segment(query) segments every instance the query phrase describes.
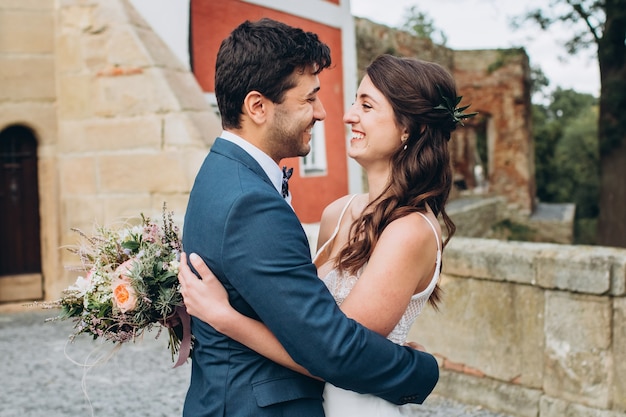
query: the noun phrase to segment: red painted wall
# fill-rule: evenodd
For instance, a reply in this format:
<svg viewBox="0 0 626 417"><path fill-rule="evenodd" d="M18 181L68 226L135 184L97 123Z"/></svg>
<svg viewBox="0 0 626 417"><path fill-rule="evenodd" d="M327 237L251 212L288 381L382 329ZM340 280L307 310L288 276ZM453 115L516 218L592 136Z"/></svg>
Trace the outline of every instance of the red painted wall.
<svg viewBox="0 0 626 417"><path fill-rule="evenodd" d="M320 74L321 89L319 95L326 109L325 131L328 168L327 176L301 177L299 171L299 158L292 158L282 161L282 165L294 166L294 173L290 181L290 187L293 197L292 202L295 212L303 223L318 222L325 205L348 193L348 178L345 141L345 126L342 121L343 111L343 74L341 36L341 30L324 25L313 21L237 0L223 0L217 1L191 0L191 51L193 59L193 71L200 85L205 92L213 92L216 55L222 40L237 26L245 20L257 20L264 17L272 18L317 34L331 49L333 66Z"/></svg>

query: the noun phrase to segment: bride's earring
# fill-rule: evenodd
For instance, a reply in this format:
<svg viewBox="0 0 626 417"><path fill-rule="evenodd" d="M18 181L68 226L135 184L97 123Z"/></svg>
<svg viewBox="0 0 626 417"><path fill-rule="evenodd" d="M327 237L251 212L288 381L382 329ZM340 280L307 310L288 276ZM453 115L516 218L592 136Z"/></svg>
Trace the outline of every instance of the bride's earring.
<svg viewBox="0 0 626 417"><path fill-rule="evenodd" d="M401 142L404 144L403 149L404 150L406 150L408 145L407 144L408 136L407 134L403 134L401 138Z"/></svg>

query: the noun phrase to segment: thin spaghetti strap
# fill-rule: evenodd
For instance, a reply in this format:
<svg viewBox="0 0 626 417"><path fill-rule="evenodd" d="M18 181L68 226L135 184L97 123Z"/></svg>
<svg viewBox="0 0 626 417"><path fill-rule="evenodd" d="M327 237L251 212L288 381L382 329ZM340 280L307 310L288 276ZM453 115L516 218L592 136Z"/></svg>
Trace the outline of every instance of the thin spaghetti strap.
<svg viewBox="0 0 626 417"><path fill-rule="evenodd" d="M438 251L441 250L439 239L436 229L432 223L426 215L420 212L416 212L419 214L427 221L433 231L434 232L437 244L437 247Z"/></svg>
<svg viewBox="0 0 626 417"><path fill-rule="evenodd" d="M342 219L351 203L358 194L355 194L351 196L351 197L343 208L338 220L336 227L333 233L333 238L338 233Z"/></svg>
<svg viewBox="0 0 626 417"><path fill-rule="evenodd" d="M338 220L337 224L332 234L328 240L323 244L317 252L315 259L316 259L318 255L322 253L327 246L333 241L338 233L342 220L348 208L354 199L358 194L353 194L346 204L343 208Z"/></svg>

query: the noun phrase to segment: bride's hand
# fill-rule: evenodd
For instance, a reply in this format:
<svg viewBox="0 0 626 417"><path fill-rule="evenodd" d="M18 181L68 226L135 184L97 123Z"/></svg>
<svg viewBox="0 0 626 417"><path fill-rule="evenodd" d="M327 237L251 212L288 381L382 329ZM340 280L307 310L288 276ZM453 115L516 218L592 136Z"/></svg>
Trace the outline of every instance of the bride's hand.
<svg viewBox="0 0 626 417"><path fill-rule="evenodd" d="M197 254L193 253L189 255L189 260L202 279L200 279L196 276L188 265L186 253L182 252L181 257L178 278L180 285L180 290L188 313L210 324L218 331L227 324L235 311L229 303L228 294L221 283L212 272L201 258Z"/></svg>

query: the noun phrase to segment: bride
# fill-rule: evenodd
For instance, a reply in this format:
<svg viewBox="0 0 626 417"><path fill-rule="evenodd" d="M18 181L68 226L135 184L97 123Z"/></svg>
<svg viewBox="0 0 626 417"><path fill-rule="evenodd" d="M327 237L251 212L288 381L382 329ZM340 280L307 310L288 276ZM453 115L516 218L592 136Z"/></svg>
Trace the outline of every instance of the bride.
<svg viewBox="0 0 626 417"><path fill-rule="evenodd" d="M324 210L320 225L317 254L314 260L318 273L346 315L398 344L405 344L409 329L427 301L435 307L440 298L439 277L442 250L456 228L444 210L451 187L452 177L448 143L451 133L462 120L473 115L461 113L465 108L455 108L457 100L455 83L448 71L438 64L415 59L381 55L369 65L357 91L356 100L344 117L352 132L348 154L362 166L367 176L368 193L345 196L333 202ZM217 330L278 363L302 373L309 373L293 361L277 340L263 324L240 314L231 307L220 283L197 255L191 254L190 261L203 279L198 281L183 256L179 276L181 289L188 312L213 326ZM372 395L343 390L327 383L324 392L324 410L328 417L351 415L375 417L402 415L404 406L395 405ZM442 242L439 218L447 228L447 239Z"/></svg>

